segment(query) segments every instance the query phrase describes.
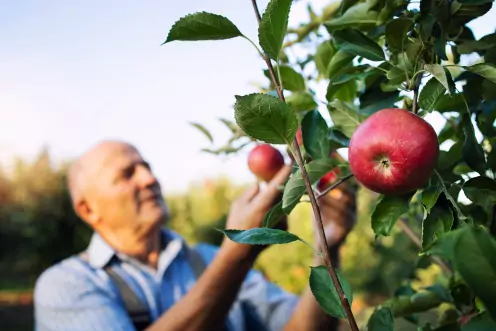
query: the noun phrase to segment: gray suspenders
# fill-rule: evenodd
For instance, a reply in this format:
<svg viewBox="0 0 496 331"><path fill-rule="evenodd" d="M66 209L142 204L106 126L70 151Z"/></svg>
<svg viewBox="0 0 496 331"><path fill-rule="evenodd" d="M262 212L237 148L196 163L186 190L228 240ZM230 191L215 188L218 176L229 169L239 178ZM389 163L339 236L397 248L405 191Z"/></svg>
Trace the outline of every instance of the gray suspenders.
<svg viewBox="0 0 496 331"><path fill-rule="evenodd" d="M104 269L114 282L125 305L126 310L135 327L136 331L140 331L144 330L152 324L152 319L149 312L149 307L142 301L138 297L129 286L110 266L106 266ZM207 266L204 260L198 252L185 244L185 249L188 261L196 278L198 279ZM249 331L253 330L260 331L267 329L260 321L253 309L249 309L242 304L242 307L245 314L245 330ZM86 252L83 252L78 255L85 261L88 262L88 258ZM226 331L229 329L225 326L221 331Z"/></svg>

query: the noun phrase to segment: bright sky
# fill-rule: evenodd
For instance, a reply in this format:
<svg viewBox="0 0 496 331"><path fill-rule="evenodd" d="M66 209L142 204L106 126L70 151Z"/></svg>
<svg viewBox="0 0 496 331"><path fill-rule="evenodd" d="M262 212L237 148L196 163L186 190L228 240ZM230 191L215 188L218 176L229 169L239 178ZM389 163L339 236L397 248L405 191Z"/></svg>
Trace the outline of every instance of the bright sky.
<svg viewBox="0 0 496 331"><path fill-rule="evenodd" d="M250 0L192 0L175 2L159 0L140 1L106 0L67 1L63 0L23 1L0 0L0 41L0 162L7 165L15 155L31 159L45 145L49 146L52 155L58 160L75 157L99 140L106 138L124 139L134 143L151 162L166 191L182 190L192 181L224 174L240 181L253 179L246 165L246 152L225 160L199 151L208 144L205 137L189 125L190 121L201 122L211 129L218 147L228 138L228 131L217 119L221 117L233 120L234 95L256 92L252 82L266 82L261 70L265 65L245 39L209 42L176 42L160 47L172 25L181 16L203 10L224 15L231 19L241 31L253 40L257 41L257 26ZM472 26L477 38L496 29L494 21L496 13L495 8ZM294 3L290 16L290 26L307 20L306 1ZM317 13L330 0L312 0L312 5ZM260 9L266 8L267 0L259 0Z"/></svg>

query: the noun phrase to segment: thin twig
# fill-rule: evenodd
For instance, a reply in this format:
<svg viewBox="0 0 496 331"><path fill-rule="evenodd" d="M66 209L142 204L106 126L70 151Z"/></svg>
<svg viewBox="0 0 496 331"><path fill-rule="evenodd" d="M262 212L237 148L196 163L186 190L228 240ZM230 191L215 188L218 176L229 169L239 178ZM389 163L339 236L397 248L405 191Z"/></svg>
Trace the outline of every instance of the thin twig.
<svg viewBox="0 0 496 331"><path fill-rule="evenodd" d="M301 153L296 137L292 143L293 149L295 152L295 159L299 167L305 184L306 190L309 196L310 200L317 224L317 227L322 248L324 260L337 292L351 328L354 331L359 331L358 327L352 312L351 307L338 278L335 270L329 257L329 251L319 206L314 195L314 192L311 186L307 172L304 165ZM285 99L274 71L274 69L270 60L267 56L263 56L267 65L271 79L276 88L279 98L285 103ZM252 0L253 7L259 24L261 19L256 0Z"/></svg>
<svg viewBox="0 0 496 331"><path fill-rule="evenodd" d="M398 224L400 228L415 245L420 249L422 249L422 245L420 240L419 238L402 218L398 219ZM453 273L453 271L443 260L436 256L431 256L431 259L443 269L446 273L451 274Z"/></svg>
<svg viewBox="0 0 496 331"><path fill-rule="evenodd" d="M353 176L353 174L350 174L342 178L321 192L317 195L316 199L318 199L325 195L330 191Z"/></svg>
<svg viewBox="0 0 496 331"><path fill-rule="evenodd" d="M422 79L423 73L421 72L417 74L414 89L413 103L412 112L415 114L419 113L418 112L418 97L419 87Z"/></svg>

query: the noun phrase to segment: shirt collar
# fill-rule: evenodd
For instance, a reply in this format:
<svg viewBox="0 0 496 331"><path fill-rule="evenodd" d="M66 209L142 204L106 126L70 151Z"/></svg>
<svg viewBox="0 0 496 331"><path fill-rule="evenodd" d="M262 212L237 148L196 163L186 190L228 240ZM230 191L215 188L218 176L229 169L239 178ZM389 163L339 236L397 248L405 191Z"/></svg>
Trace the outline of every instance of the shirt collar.
<svg viewBox="0 0 496 331"><path fill-rule="evenodd" d="M102 268L108 264L112 259L118 255L115 249L108 244L96 231L92 236L89 244L87 250L90 265L91 265L95 268ZM168 249L170 248L174 250L175 255L182 254L185 244L184 239L180 235L173 231L164 227L161 229L162 241L161 256ZM169 244L174 243L174 246Z"/></svg>

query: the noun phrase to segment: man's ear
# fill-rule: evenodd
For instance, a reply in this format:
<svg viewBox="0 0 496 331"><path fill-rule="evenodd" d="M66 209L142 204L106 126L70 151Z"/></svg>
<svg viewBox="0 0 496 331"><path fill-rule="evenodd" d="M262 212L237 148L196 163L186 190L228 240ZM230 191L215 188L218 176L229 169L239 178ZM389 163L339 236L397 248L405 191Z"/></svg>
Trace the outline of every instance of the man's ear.
<svg viewBox="0 0 496 331"><path fill-rule="evenodd" d="M99 216L84 199L79 199L81 200L76 201L74 205L74 207L75 211L78 216L92 227L99 221Z"/></svg>

